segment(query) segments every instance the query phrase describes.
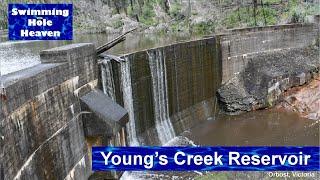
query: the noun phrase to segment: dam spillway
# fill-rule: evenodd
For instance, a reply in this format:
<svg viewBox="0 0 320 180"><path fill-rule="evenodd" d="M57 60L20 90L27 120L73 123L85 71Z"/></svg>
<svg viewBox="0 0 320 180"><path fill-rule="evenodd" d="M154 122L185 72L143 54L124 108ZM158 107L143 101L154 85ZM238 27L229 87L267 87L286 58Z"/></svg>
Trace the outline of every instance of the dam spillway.
<svg viewBox="0 0 320 180"><path fill-rule="evenodd" d="M91 147L97 145L163 145L175 136L183 136L190 132L199 145L228 145L232 144L247 145L291 145L298 143L305 145L318 145L319 129L310 121L300 118L293 114L283 114L271 111L254 112L237 116L225 116L220 114L216 97L216 92L220 85L245 69L249 55L260 56L261 49L271 52L281 49L295 49L311 45L318 34L318 28L312 24L296 24L290 25L240 29L231 31L225 34L210 36L202 39L177 43L161 47L134 52L114 57L107 54L103 57L97 58L93 44L81 44L69 45L44 51L40 55L41 64L16 72L1 76L0 126L1 146L0 178L6 179L87 179L92 176L90 155ZM115 107L118 116L112 116L107 112L109 107ZM91 99L107 101L98 103L90 102ZM250 51L240 49L246 44ZM97 103L108 107L96 107Z"/></svg>
<svg viewBox="0 0 320 180"><path fill-rule="evenodd" d="M162 144L173 138L175 133L180 134L185 129L194 125L193 118L202 121L214 117L216 107L215 93L220 84L218 53L216 50L215 38L209 38L207 39L175 44L168 46L162 47L125 55L122 57L123 61L119 63L114 62L111 71L121 77L114 76L114 80L108 80L108 82L113 82L104 87L104 91L108 94L112 94L116 88L123 92L123 97L118 97L117 103L123 104L129 112L130 119L135 119L128 124L136 122L127 128L134 138L135 136L140 145L149 145ZM106 72L110 72L109 66L102 69L102 76L106 76ZM121 87L114 87L115 83ZM159 139L147 139L154 137ZM137 138L137 134L141 136ZM106 80L106 77L101 78Z"/></svg>
<svg viewBox="0 0 320 180"><path fill-rule="evenodd" d="M122 61L120 62L109 60L109 69L102 68L102 80L109 76L103 72L112 72L114 78L110 80L111 84L103 87L107 94L113 94L114 92L123 92L123 94L117 93L117 103L121 104L126 103L127 109L132 120L129 124L128 128L131 140L141 145L147 145L164 144L161 142L167 142L167 138L160 133L163 133L169 136L173 134L179 135L189 128L207 120L214 120L219 112L218 102L216 93L221 83L225 83L245 69L251 57L253 64L257 63L255 57L259 57L266 53L270 52L270 59L274 52L306 47L312 43L317 35L317 28L310 24L306 25L297 24L293 25L273 26L257 28L236 29L224 34L218 35L205 39L176 44L128 54L121 57ZM163 127L158 125L160 121L165 122Z"/></svg>

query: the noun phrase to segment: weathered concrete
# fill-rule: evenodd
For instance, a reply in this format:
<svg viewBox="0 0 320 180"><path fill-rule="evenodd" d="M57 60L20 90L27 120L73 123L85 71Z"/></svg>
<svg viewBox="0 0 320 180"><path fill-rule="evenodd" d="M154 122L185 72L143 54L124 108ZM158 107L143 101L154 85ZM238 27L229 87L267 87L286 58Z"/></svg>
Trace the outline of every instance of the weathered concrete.
<svg viewBox="0 0 320 180"><path fill-rule="evenodd" d="M86 140L82 119L83 114L85 113L80 105L80 97L86 94L96 87L98 82L98 68L96 55L94 46L91 44L75 44L47 50L40 53L42 64L17 72L1 76L1 86L0 117L1 121L0 134L1 149L0 154L0 179L87 179L91 174L91 162Z"/></svg>
<svg viewBox="0 0 320 180"><path fill-rule="evenodd" d="M41 51L40 56L41 63L55 63L68 62L72 63L73 61L77 61L84 57L93 56L94 56L95 50L94 46L90 43L80 43L78 44L71 44L66 46L62 46L46 50Z"/></svg>
<svg viewBox="0 0 320 180"><path fill-rule="evenodd" d="M180 134L187 127L189 127L200 121L204 121L213 116L217 112L216 108L215 93L220 84L220 67L215 38L209 38L200 40L185 42L128 54L121 57L124 60L119 63L115 61L109 61L102 64L102 78L105 78L105 82L104 91L116 100L118 104L122 104L129 112L130 121L134 122L133 126L140 142L138 143L150 145L162 143L158 140L162 138L166 139L172 133ZM113 79L108 78L108 74L113 74ZM161 126L165 127L160 133ZM173 125L166 125L167 122ZM198 118L198 122L193 120ZM174 129L173 133L170 128Z"/></svg>
<svg viewBox="0 0 320 180"><path fill-rule="evenodd" d="M162 138L157 126L160 120L168 120L172 125L175 133L178 134L194 124L194 119L203 120L211 119L217 111L215 93L221 82L225 83L250 66L256 67L253 58L265 53L283 50L293 48L301 48L311 45L318 33L317 25L311 24L292 24L287 25L237 29L201 40L175 44L168 46L132 53L121 57L116 61L111 61L112 57L105 58L102 64L102 77L104 84L104 92L119 104L123 105L129 112L129 117L136 134L141 137L137 137L141 144L162 144L154 138L157 137ZM233 108L248 111L253 108L259 108L266 107L265 103L260 102L256 107L252 105L256 100L250 96L246 90L240 92L242 84L249 85L243 81L241 76L238 76L240 84L235 84L221 96L225 97L232 96L225 99L226 103L230 101L244 101L244 104ZM264 89L255 85L256 91L252 93L263 98ZM270 94L269 98L271 103L274 96ZM284 58L281 64L286 65ZM271 79L276 77L267 75ZM172 134L167 131L163 134ZM234 99L238 94L242 95Z"/></svg>
<svg viewBox="0 0 320 180"><path fill-rule="evenodd" d="M93 112L92 115L84 119L85 128L85 132L87 136L97 136L106 135L111 136L121 131L121 128L124 127L129 120L127 111L124 108L117 104L107 96L100 90L95 89L80 98L83 103L83 110L89 109L87 110Z"/></svg>
<svg viewBox="0 0 320 180"><path fill-rule="evenodd" d="M248 57L257 53L282 49L291 48L300 48L305 47L313 43L319 34L319 28L318 24L291 24L287 25L269 26L264 27L260 27L237 29L230 30L228 33L217 35L218 40L220 48L222 65L222 83L225 83L232 78L237 74L243 71L247 65L248 61Z"/></svg>
<svg viewBox="0 0 320 180"><path fill-rule="evenodd" d="M291 87L303 85L319 74L320 65L319 54L319 50L318 46L313 48L301 49L282 50L271 52L263 52L249 58L247 65L243 72L236 76L221 87L218 91L219 101L224 111L230 114L237 114L243 112L269 107L270 107L276 104L282 96L282 93Z"/></svg>

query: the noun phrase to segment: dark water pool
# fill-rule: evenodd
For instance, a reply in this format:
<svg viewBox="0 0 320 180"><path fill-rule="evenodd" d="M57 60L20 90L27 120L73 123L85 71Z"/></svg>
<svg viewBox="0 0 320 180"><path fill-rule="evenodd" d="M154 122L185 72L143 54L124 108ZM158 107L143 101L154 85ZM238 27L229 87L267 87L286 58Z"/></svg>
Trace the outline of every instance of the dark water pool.
<svg viewBox="0 0 320 180"><path fill-rule="evenodd" d="M191 135L196 144L203 145L215 145L232 146L236 145L243 146L285 146L289 145L310 146L319 146L319 122L300 117L295 113L291 113L274 110L260 110L235 116L219 115L217 119L212 121L208 121L190 129Z"/></svg>

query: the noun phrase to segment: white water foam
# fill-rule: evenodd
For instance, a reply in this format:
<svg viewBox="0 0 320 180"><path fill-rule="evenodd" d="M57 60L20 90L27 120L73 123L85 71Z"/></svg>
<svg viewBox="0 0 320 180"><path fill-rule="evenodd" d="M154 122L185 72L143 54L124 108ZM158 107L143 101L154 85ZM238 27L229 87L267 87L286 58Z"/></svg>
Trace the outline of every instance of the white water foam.
<svg viewBox="0 0 320 180"><path fill-rule="evenodd" d="M177 176L177 177L170 175L163 173L158 173L143 171L145 172L139 171L125 171L122 175L120 179L121 180L135 180L154 179L182 179L182 177ZM175 137L163 145L166 146L193 146L195 147L199 145L197 145L190 139L184 136L177 136ZM195 173L199 175L203 175L201 172L197 171L192 171Z"/></svg>
<svg viewBox="0 0 320 180"><path fill-rule="evenodd" d="M130 63L127 57L126 57L125 61L121 62L121 79L123 90L123 94L124 108L128 111L129 117L129 122L127 125L127 130L129 137L129 145L134 146L138 146L139 144L139 140L138 142L135 124L134 110L133 105L132 91L131 78L130 67Z"/></svg>
<svg viewBox="0 0 320 180"><path fill-rule="evenodd" d="M166 64L166 60L163 54L162 50L152 50L147 52L148 54L149 65L150 67L152 79L153 96L154 106L154 112L156 128L158 135L159 141L160 139L161 144L165 144L167 142L171 139L175 137L175 133L170 119L169 113L168 94L167 79Z"/></svg>
<svg viewBox="0 0 320 180"><path fill-rule="evenodd" d="M113 78L113 74L112 70L111 63L110 61L104 60L103 62L102 60L101 71L102 84L104 93L110 97L113 101L116 101L115 91L115 87Z"/></svg>

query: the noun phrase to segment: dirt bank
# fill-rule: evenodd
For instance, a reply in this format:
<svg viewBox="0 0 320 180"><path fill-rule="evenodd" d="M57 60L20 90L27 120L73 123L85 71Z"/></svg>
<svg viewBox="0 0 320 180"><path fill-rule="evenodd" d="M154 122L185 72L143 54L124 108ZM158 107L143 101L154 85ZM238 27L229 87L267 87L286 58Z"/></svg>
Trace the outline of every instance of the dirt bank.
<svg viewBox="0 0 320 180"><path fill-rule="evenodd" d="M295 87L291 89L284 93L284 97L282 101L276 106L277 109L282 110L294 112L297 112L303 117L314 120L320 120L320 77L316 77L316 78L312 80L309 84L303 86Z"/></svg>

